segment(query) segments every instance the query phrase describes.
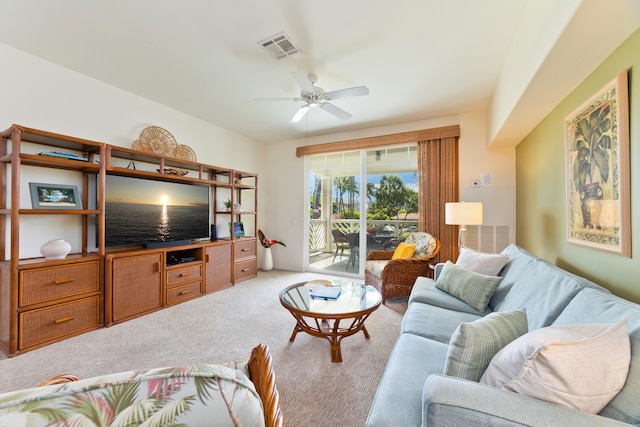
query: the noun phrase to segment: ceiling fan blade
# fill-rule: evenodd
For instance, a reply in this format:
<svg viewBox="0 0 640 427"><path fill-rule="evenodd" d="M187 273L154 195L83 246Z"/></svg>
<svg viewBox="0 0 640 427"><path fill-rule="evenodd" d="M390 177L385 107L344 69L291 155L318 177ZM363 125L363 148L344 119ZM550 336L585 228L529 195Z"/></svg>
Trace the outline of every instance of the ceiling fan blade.
<svg viewBox="0 0 640 427"><path fill-rule="evenodd" d="M300 121L304 116L310 108L310 106L308 105L303 105L296 113L291 119L291 123L296 123Z"/></svg>
<svg viewBox="0 0 640 427"><path fill-rule="evenodd" d="M292 74L295 79L304 92L313 93L315 92L315 89L313 85L306 74L300 72L294 71L296 72L292 72Z"/></svg>
<svg viewBox="0 0 640 427"><path fill-rule="evenodd" d="M324 103L319 105L322 109L339 118L343 120L347 120L351 118L352 116L351 114L330 103Z"/></svg>
<svg viewBox="0 0 640 427"><path fill-rule="evenodd" d="M254 98L255 101L290 101L288 102L295 101L302 101L302 98Z"/></svg>
<svg viewBox="0 0 640 427"><path fill-rule="evenodd" d="M334 100L343 98L360 96L364 96L369 94L369 89L365 86L360 86L344 89L328 92L324 94L324 98L328 100Z"/></svg>

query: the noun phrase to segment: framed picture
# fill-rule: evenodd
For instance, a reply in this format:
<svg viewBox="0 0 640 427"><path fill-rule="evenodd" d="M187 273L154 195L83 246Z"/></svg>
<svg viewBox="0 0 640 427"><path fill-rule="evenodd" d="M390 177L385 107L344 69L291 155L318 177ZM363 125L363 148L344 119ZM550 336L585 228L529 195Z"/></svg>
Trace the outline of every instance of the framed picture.
<svg viewBox="0 0 640 427"><path fill-rule="evenodd" d="M233 236L236 237L244 237L245 235L244 227L242 222L233 222ZM230 229L231 227L231 223L229 223Z"/></svg>
<svg viewBox="0 0 640 427"><path fill-rule="evenodd" d="M567 211L567 242L623 255L627 257L631 256L630 234L629 143L629 116L627 71L625 70L564 119L565 136Z"/></svg>
<svg viewBox="0 0 640 427"><path fill-rule="evenodd" d="M32 205L33 209L82 209L81 201L78 195L78 187L75 185L49 184L41 183L29 183Z"/></svg>

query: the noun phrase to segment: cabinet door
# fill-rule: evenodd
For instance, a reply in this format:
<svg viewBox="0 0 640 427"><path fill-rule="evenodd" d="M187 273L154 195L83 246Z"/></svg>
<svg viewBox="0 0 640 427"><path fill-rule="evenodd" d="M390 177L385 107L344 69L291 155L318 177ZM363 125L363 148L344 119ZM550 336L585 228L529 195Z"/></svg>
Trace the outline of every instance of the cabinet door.
<svg viewBox="0 0 640 427"><path fill-rule="evenodd" d="M113 318L115 322L161 308L163 303L162 298L162 253L146 254L113 259L112 274L112 290Z"/></svg>
<svg viewBox="0 0 640 427"><path fill-rule="evenodd" d="M207 293L232 286L232 246L230 243L221 245L209 246L206 249L206 284L205 288Z"/></svg>

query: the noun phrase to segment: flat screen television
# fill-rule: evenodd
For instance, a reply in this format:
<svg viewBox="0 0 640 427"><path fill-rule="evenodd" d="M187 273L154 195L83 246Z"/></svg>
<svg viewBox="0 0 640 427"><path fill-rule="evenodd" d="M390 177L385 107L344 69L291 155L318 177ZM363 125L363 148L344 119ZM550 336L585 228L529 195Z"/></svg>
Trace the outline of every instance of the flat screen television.
<svg viewBox="0 0 640 427"><path fill-rule="evenodd" d="M176 242L208 238L210 233L209 218L210 187L163 181L156 181L139 178L107 175L105 186L105 247L110 248L169 244Z"/></svg>

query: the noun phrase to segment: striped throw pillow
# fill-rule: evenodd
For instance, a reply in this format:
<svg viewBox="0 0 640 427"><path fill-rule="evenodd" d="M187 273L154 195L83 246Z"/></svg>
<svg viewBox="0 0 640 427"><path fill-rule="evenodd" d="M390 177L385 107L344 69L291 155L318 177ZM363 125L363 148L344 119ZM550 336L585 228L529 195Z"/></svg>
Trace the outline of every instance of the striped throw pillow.
<svg viewBox="0 0 640 427"><path fill-rule="evenodd" d="M475 272L456 265L450 261L447 261L436 282L436 287L441 290L465 302L480 312L483 313L502 279L501 277L495 276L491 276Z"/></svg>
<svg viewBox="0 0 640 427"><path fill-rule="evenodd" d="M493 357L503 348L521 336L525 335L528 331L527 312L523 309L507 312L495 312L473 322L461 323L454 332L451 338L444 368L444 374L478 382L489 365Z"/></svg>

